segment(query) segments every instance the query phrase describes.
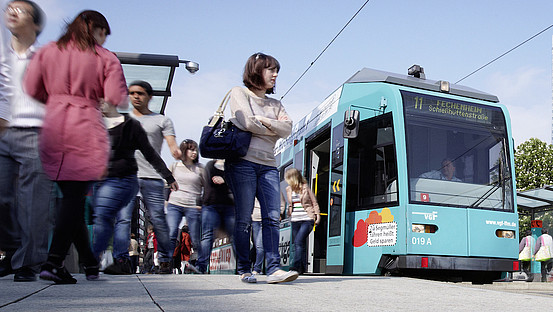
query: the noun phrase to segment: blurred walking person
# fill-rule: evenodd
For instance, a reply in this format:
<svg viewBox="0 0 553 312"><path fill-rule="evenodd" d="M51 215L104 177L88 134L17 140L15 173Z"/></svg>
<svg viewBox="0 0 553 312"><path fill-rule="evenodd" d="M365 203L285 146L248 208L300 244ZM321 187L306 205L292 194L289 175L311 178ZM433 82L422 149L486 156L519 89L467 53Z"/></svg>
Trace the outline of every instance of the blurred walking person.
<svg viewBox="0 0 553 312"><path fill-rule="evenodd" d="M158 246L156 237L153 226L149 225L147 228L148 235L146 241L145 250L145 254L143 262L143 272L141 273L149 274L153 273L154 263L154 257L157 252L157 248Z"/></svg>
<svg viewBox="0 0 553 312"><path fill-rule="evenodd" d="M43 29L45 18L44 13L36 3L28 0L9 1L4 17L11 36L6 50L2 52L2 58L6 57L11 67L10 76L12 86L10 94L11 120L9 127L0 138L0 249L6 251L6 257L0 265L0 277L15 272L14 281L19 282L35 281L41 265L46 261L48 253L48 235L52 225L50 214L53 184L44 173L40 159L38 142L45 112L45 106L24 93L22 83L26 68L38 49L36 39Z"/></svg>
<svg viewBox="0 0 553 312"><path fill-rule="evenodd" d="M95 256L99 259L107 247L110 239L113 234L113 253L114 263L104 269L104 273L117 275L133 273L128 251L130 235L130 218L120 218L119 223L128 222L125 226L117 227L118 231L114 231L114 225L117 217L130 203L134 203L134 199L138 190L137 165L134 152L139 149L146 159L167 182L173 190L177 190L178 186L169 170L161 158L150 144L146 133L139 122L125 114L120 114L113 105L102 103L102 111L110 138L111 150L107 176L104 180L97 182L94 188L93 202L94 210L94 238L93 249Z"/></svg>
<svg viewBox="0 0 553 312"><path fill-rule="evenodd" d="M136 273L139 264L139 260L140 250L138 242L136 239L136 235L133 233L131 233L130 243L129 248L129 254L131 265L131 269L132 273Z"/></svg>
<svg viewBox="0 0 553 312"><path fill-rule="evenodd" d="M41 268L40 278L60 284L73 284L77 282L64 267L63 262L72 242L77 249L80 261L84 266L86 276L88 280L98 279L98 262L91 249L86 225L84 220L85 198L92 181L100 180L106 173L109 156L109 143L107 131L99 111L101 99L112 105L127 104L127 88L121 65L116 56L102 46L111 31L108 22L102 14L96 11L87 10L80 13L67 27L66 31L57 42L49 43L34 56L28 67L24 80L24 87L30 96L46 104L46 111L39 141L40 156L44 170L51 180L56 181L63 195L62 201L56 216L55 227L47 261Z"/></svg>
<svg viewBox="0 0 553 312"><path fill-rule="evenodd" d="M292 237L294 244L294 260L290 270L303 274L307 269L306 245L308 236L314 228L314 225L318 225L321 219L319 206L315 197L308 184L306 179L302 176L300 171L294 168L290 168L285 173L285 180L289 185L286 189L287 197L291 207L288 212L291 221L292 229Z"/></svg>
<svg viewBox="0 0 553 312"><path fill-rule="evenodd" d="M179 185L179 189L170 193L167 206L167 220L172 251L175 249L179 226L185 216L190 233L194 252L200 254L201 250L200 242L201 238L201 218L202 192L204 181L204 167L199 163L198 154L198 146L195 141L188 139L180 143L181 157L181 161L175 162L171 167L171 171Z"/></svg>
<svg viewBox="0 0 553 312"><path fill-rule="evenodd" d="M172 249L169 237L169 232L165 212L165 183L159 174L140 151L136 151L135 156L138 167L138 176L139 190L156 232L159 250L160 274L171 274ZM146 133L150 144L159 156L164 139L166 141L174 158L180 160L181 152L176 142L173 121L162 114L152 112L149 108L149 104L153 96L153 88L147 81L138 80L130 83L128 91L133 108L129 115L140 122ZM117 217L115 228L115 233L125 233L130 236L130 223L135 206L132 200L126 207L121 210Z"/></svg>
<svg viewBox="0 0 553 312"><path fill-rule="evenodd" d="M208 269L212 247L214 239L214 231L219 228L224 228L234 246L233 238L235 222L235 213L233 197L227 184L224 178L224 160L212 160L207 163L205 168L203 202L201 213L201 249L197 265L198 269L201 273L206 273Z"/></svg>

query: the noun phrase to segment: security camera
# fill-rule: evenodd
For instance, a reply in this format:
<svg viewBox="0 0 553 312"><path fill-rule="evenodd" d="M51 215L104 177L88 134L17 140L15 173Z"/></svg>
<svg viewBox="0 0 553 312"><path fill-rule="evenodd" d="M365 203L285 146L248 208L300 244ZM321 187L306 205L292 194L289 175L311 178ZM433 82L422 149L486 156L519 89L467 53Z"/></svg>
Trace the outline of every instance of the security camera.
<svg viewBox="0 0 553 312"><path fill-rule="evenodd" d="M197 72L199 69L199 65L198 63L189 61L185 63L185 66L188 71L193 74Z"/></svg>

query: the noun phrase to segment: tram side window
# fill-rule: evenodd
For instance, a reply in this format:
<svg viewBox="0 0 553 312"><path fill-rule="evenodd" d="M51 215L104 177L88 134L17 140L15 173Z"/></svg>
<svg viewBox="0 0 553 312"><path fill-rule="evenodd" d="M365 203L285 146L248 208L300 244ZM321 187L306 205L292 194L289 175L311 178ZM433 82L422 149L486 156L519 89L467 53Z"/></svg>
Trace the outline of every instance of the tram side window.
<svg viewBox="0 0 553 312"><path fill-rule="evenodd" d="M359 135L356 139L349 139L347 178L347 211L353 211L371 209L398 204L397 179L397 165L392 118L391 114L384 115L360 122Z"/></svg>

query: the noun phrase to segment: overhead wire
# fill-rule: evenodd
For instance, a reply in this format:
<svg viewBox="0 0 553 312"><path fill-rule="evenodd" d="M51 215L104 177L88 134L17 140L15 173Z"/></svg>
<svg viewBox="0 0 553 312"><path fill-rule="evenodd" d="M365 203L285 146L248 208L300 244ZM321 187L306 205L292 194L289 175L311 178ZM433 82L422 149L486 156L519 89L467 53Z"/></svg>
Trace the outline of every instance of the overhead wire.
<svg viewBox="0 0 553 312"><path fill-rule="evenodd" d="M511 49L492 60L474 71L462 78L456 82L454 83L456 84L471 76L477 72L484 68L503 57L504 56L518 48L544 32L553 27L553 24L552 24L526 40Z"/></svg>
<svg viewBox="0 0 553 312"><path fill-rule="evenodd" d="M329 43L315 59L315 60L311 62L309 66L307 68L300 76L285 93L280 99L281 101L303 77L310 69L314 64L330 46L345 29L353 20L368 3L371 0L367 0L342 28Z"/></svg>

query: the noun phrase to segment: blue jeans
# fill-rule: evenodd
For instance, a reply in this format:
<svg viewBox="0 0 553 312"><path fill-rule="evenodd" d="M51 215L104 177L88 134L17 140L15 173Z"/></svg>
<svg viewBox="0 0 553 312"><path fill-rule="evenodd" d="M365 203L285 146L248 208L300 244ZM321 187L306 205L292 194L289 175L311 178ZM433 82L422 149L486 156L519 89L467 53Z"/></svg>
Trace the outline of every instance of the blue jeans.
<svg viewBox="0 0 553 312"><path fill-rule="evenodd" d="M307 238L311 232L313 228L314 224L313 220L309 221L301 221L291 222L292 232L292 236L294 244L294 259L292 267L294 269L301 273L305 272L307 269L306 244Z"/></svg>
<svg viewBox="0 0 553 312"><path fill-rule="evenodd" d="M43 171L38 148L39 128L8 128L0 137L0 250L15 252L11 259L11 265L14 270L22 267L37 268L41 264L46 261L48 253L48 239L52 224L54 209L50 209L53 202L52 197L53 184Z"/></svg>
<svg viewBox="0 0 553 312"><path fill-rule="evenodd" d="M262 221L252 221L252 228L253 240L254 246L256 250L256 259L253 268L254 271L261 273L262 271L264 256L263 242L262 235Z"/></svg>
<svg viewBox="0 0 553 312"><path fill-rule="evenodd" d="M229 161L225 162L225 179L233 193L236 207L236 223L234 235L237 258L237 272L242 274L251 272L251 263L249 258L250 248L250 240L251 216L256 196L260 204L262 219L262 228L263 244L267 266L267 275L271 274L278 270L280 265L280 258L278 246L279 240L280 197L279 173L276 167L257 164L243 159L235 162Z"/></svg>
<svg viewBox="0 0 553 312"><path fill-rule="evenodd" d="M235 216L234 206L224 205L210 205L202 207L201 216L202 220L201 251L197 264L198 269L202 272L206 272L209 264L210 256L214 239L214 230L220 227L222 221L224 222L225 230L233 242L232 237L234 232Z"/></svg>
<svg viewBox="0 0 553 312"><path fill-rule="evenodd" d="M196 253L200 254L201 250L200 242L201 238L200 234L201 232L201 210L195 207L185 207L172 204L167 204L167 220L169 231L171 254L172 257L176 245L179 226L183 217L185 217L189 228L189 232L193 248Z"/></svg>
<svg viewBox="0 0 553 312"><path fill-rule="evenodd" d="M170 262L173 251L170 247L169 231L164 210L165 202L165 184L163 180L159 179L138 178L140 192L144 201L154 228L158 244L158 258L160 262ZM132 219L132 212L134 208L135 202L131 200L127 206L122 211L118 216L118 219L115 226L115 232L130 233L130 221L127 223L125 218Z"/></svg>
<svg viewBox="0 0 553 312"><path fill-rule="evenodd" d="M129 216L121 217L123 211L126 216L129 211L125 211L129 206L129 202L134 203L134 199L138 189L138 180L136 175L130 175L122 178L113 177L97 183L94 188L93 204L94 208L94 228L93 251L95 256L99 258L102 252L107 248L109 241L113 233L113 257L116 259L129 258L128 248L130 243L130 224L132 216L132 208ZM119 214L120 218L116 219L120 222L120 226L114 231L116 218Z"/></svg>

